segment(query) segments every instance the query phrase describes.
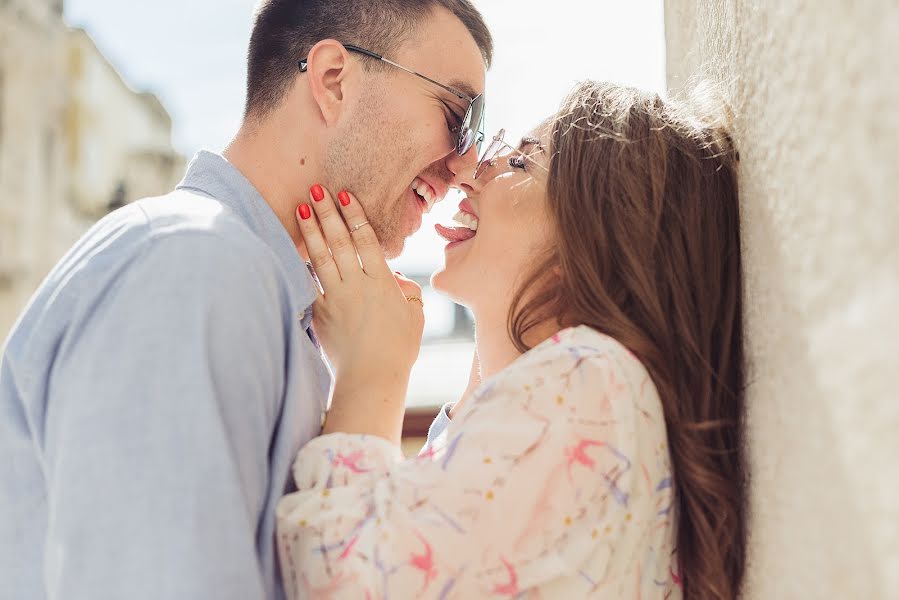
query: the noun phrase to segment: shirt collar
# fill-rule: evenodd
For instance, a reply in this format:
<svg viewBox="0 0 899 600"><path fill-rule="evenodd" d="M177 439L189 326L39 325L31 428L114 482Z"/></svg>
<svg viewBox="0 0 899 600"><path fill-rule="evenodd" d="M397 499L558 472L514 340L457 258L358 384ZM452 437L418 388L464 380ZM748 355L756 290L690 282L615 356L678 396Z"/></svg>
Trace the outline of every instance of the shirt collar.
<svg viewBox="0 0 899 600"><path fill-rule="evenodd" d="M188 166L184 177L176 189L194 190L210 196L229 208L255 233L269 246L281 263L293 290L299 298L299 307L303 312L299 316L305 330L309 326L312 316L311 306L316 299L317 285L288 233L269 205L252 184L240 171L219 154L203 150L197 153Z"/></svg>

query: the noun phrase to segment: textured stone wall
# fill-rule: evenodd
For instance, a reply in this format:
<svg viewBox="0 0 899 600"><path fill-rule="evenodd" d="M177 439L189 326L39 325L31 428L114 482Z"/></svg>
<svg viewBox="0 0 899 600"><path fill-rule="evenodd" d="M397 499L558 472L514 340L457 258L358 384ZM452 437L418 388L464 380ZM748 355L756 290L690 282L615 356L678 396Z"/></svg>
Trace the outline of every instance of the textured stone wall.
<svg viewBox="0 0 899 600"><path fill-rule="evenodd" d="M838 1L666 0L667 83L674 93L691 89L691 77L701 73L729 97L734 113L733 128L742 158L740 177L746 281L746 320L750 363L749 416L752 472L750 564L747 599L896 598L899 587L899 264L899 6L895 0Z"/></svg>

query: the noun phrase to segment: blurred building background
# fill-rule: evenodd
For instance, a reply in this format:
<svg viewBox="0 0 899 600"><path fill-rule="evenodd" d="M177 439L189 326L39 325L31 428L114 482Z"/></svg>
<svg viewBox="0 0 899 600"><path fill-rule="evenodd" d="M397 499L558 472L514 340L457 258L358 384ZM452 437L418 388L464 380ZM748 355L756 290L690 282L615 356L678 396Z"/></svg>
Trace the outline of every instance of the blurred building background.
<svg viewBox="0 0 899 600"><path fill-rule="evenodd" d="M110 211L140 197L166 192L180 179L185 159L173 149L171 118L154 94L133 91L99 50L85 31L65 25L62 0L1 0L0 5L0 334L4 338L24 304L53 265L92 223Z"/></svg>

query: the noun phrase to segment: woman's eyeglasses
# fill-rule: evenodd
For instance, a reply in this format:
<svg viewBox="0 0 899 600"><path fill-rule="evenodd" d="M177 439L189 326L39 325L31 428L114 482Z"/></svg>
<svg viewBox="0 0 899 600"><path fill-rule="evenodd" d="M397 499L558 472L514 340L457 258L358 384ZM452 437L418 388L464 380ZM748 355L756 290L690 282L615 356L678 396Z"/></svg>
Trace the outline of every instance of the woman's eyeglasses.
<svg viewBox="0 0 899 600"><path fill-rule="evenodd" d="M545 166L537 162L529 155L504 141L505 130L501 129L493 138L490 144L484 152L478 164L474 173L474 180L483 174L487 167L494 166L500 156L500 152L504 150L513 152L523 160L526 160L548 173L549 169ZM525 138L525 141L539 146L539 141L531 138Z"/></svg>
<svg viewBox="0 0 899 600"><path fill-rule="evenodd" d="M473 97L452 87L440 83L428 77L392 61L374 52L349 44L343 44L346 50L356 52L381 61L421 78L439 87L469 104L460 124L450 130L456 135L455 149L458 155L462 156L466 154L471 147L476 144L479 153L484 136L480 130L483 124L485 104L485 95L481 94ZM308 59L304 58L297 63L301 72L307 72Z"/></svg>

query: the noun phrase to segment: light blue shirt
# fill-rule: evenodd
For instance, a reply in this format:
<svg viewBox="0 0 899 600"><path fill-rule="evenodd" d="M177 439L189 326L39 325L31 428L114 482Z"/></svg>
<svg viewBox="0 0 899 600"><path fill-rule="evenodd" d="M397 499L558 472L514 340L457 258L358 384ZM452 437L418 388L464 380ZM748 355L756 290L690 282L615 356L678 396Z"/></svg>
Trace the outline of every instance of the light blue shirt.
<svg viewBox="0 0 899 600"><path fill-rule="evenodd" d="M432 422L429 428L426 442L426 446L433 444L443 431L451 424L451 420L449 414L455 403L446 403L441 408L438 414Z"/></svg>
<svg viewBox="0 0 899 600"><path fill-rule="evenodd" d="M275 504L290 487L292 462L298 449L319 432L331 377L308 330L316 286L284 227L249 181L218 154L200 152L176 191L164 197L142 200L112 213L93 227L56 266L38 290L7 339L0 372L0 599L132 600L282 599L275 542Z"/></svg>

